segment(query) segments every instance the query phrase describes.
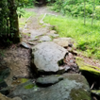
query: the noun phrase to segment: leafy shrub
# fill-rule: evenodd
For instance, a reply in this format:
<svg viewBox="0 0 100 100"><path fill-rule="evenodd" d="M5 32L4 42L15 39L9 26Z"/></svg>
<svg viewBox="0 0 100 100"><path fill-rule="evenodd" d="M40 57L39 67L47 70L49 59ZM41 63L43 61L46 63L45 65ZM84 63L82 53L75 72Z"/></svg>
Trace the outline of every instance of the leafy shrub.
<svg viewBox="0 0 100 100"><path fill-rule="evenodd" d="M27 8L25 7L33 7L34 6L34 2L37 0L19 0L18 4L19 2L19 6Z"/></svg>
<svg viewBox="0 0 100 100"><path fill-rule="evenodd" d="M61 12L63 14L69 14L76 17L78 16L82 16L83 18L84 14L84 0L56 0L54 4L53 5L53 10L55 10L57 12ZM86 0L85 3L86 1L85 11L85 15L88 17L92 17L93 15L93 4L94 2L90 0ZM100 6L96 6L95 17L96 19L100 19ZM95 4L98 5L96 4L100 4L100 0L95 0Z"/></svg>
<svg viewBox="0 0 100 100"><path fill-rule="evenodd" d="M25 10L22 8L18 7L17 9L17 13L19 18L25 14Z"/></svg>

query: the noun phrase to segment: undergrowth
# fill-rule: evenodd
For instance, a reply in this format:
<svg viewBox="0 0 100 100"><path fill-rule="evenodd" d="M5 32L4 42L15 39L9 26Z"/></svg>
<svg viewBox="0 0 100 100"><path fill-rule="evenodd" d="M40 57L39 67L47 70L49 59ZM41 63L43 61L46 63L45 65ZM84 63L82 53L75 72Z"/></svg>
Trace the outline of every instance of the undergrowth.
<svg viewBox="0 0 100 100"><path fill-rule="evenodd" d="M35 13L34 12L29 12L25 10L25 8L18 9L20 10L19 16L20 15L19 17L19 26L20 28L23 28L26 23L26 22L29 17L32 16L32 17L35 16ZM21 15L20 14L21 14ZM21 16L21 17L20 17Z"/></svg>
<svg viewBox="0 0 100 100"><path fill-rule="evenodd" d="M93 57L99 59L100 59L100 37L99 39L100 35L100 21L95 20L93 25L91 27L91 19L87 19L86 25L82 24L84 23L84 20L81 18L75 18L71 17L67 16L69 17L65 17L57 16L58 17L52 16L46 16L44 20L46 23L50 23L51 25L55 25L56 29L57 30L59 35L61 36L59 37L70 37L76 40L77 44L76 45L78 50L84 51L83 52L83 54L88 57Z"/></svg>

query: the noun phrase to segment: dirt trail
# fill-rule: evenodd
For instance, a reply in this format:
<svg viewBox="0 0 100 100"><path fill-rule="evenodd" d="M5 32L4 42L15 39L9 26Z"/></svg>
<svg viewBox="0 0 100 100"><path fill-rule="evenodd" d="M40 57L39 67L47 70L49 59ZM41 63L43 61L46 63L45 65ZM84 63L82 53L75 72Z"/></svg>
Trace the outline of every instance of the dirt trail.
<svg viewBox="0 0 100 100"><path fill-rule="evenodd" d="M38 7L26 9L25 10L30 12L34 12L38 15L43 15L41 14L49 13L57 15L61 15L60 14L50 10L48 7L44 6L40 7Z"/></svg>
<svg viewBox="0 0 100 100"><path fill-rule="evenodd" d="M44 15L47 14L54 15L55 16L60 15L58 13L51 11L50 11L48 7L42 6L44 7L38 7L26 9L25 10L29 12L35 12L36 15L34 16L29 17L25 26L23 30L23 33L28 33L28 34L22 37L22 41L28 42L26 41L31 42L30 40L35 40L36 37L42 36L47 33L49 33L52 27L51 25L47 24L45 26L41 25L41 23L40 22Z"/></svg>

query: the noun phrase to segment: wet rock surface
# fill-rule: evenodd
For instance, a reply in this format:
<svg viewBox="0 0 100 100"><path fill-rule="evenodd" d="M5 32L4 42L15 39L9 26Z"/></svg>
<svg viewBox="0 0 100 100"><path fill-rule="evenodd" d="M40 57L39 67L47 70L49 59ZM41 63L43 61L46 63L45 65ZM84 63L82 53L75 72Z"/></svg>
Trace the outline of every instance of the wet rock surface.
<svg viewBox="0 0 100 100"><path fill-rule="evenodd" d="M64 60L64 57L67 52L67 50L56 44L52 42L44 42L46 43L41 43L32 48L32 54L33 60L32 58L32 63L34 63L34 66L35 64L37 70L39 71L50 72L55 72L59 71L59 67L58 62L62 60L63 58Z"/></svg>
<svg viewBox="0 0 100 100"><path fill-rule="evenodd" d="M36 84L40 86L47 87L45 86L50 86L57 83L58 82L64 79L62 78L64 77L62 77L58 75L51 75L49 76L40 77L36 80Z"/></svg>
<svg viewBox="0 0 100 100"><path fill-rule="evenodd" d="M64 77L63 75L64 79L65 80L62 80L55 84L47 88L43 88L37 87L34 85L30 89L24 88L27 87L30 85L32 85L32 82L30 81L17 87L9 96L11 97L18 96L21 98L23 99L21 100L34 100L32 99L37 100L66 100L64 99L69 100L82 100L80 99L87 100L91 100L90 92L88 91L90 91L89 86L87 82L83 76L76 74L78 75L74 74L76 75L69 74L68 76L67 73Z"/></svg>

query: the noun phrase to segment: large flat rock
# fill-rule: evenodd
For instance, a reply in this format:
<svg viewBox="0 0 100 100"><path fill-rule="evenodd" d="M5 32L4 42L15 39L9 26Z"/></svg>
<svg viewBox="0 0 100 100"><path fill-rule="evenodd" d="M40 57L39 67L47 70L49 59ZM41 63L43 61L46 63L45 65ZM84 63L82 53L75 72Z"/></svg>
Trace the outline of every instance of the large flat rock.
<svg viewBox="0 0 100 100"><path fill-rule="evenodd" d="M90 89L88 84L85 78L82 76L78 74L68 74L67 76L67 74L63 76L64 78L64 79L53 85L49 87L44 88L40 88L36 86L30 81L21 85L20 85L8 96L13 97L18 96L22 98L22 100L91 100Z"/></svg>
<svg viewBox="0 0 100 100"><path fill-rule="evenodd" d="M32 58L33 56L32 60L32 64L33 62L36 67L38 71L51 72L56 72L60 70L60 68L58 62L62 60L63 58L64 60L65 55L67 52L67 50L60 46L52 42L45 42L41 43L32 48Z"/></svg>

